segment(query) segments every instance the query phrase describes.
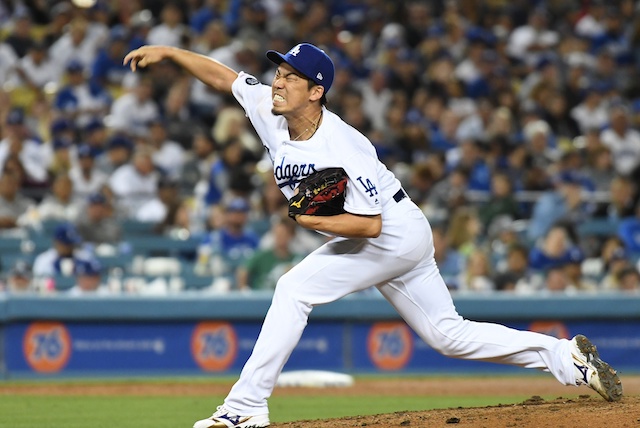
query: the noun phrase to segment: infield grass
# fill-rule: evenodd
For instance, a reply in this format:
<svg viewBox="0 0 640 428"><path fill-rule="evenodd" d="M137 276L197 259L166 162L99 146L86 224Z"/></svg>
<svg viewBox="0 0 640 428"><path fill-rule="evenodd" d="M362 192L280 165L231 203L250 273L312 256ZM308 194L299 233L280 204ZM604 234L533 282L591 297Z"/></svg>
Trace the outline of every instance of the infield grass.
<svg viewBox="0 0 640 428"><path fill-rule="evenodd" d="M61 428L190 428L195 420L207 417L224 398L220 396L202 397L180 396L176 397L118 396L62 396L6 395L0 397L0 428L34 428L38 427ZM423 410L439 408L481 406L520 402L526 397L498 397L494 396L474 397L423 397L419 396L403 397L376 396L348 397L304 396L300 397L274 397L270 399L270 414L272 422L333 418L337 417L384 413L408 410Z"/></svg>

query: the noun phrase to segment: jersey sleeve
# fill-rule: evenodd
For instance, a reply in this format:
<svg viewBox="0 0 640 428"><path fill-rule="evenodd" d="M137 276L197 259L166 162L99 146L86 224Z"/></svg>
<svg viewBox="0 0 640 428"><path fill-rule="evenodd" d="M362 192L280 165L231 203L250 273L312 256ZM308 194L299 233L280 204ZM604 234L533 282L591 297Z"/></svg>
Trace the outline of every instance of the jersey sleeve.
<svg viewBox="0 0 640 428"><path fill-rule="evenodd" d="M271 112L272 105L271 98L271 87L261 83L253 76L241 71L232 85L232 93L245 112L261 140L263 145L271 153L275 153L276 147L272 146L275 140L275 134L277 127L277 119Z"/></svg>
<svg viewBox="0 0 640 428"><path fill-rule="evenodd" d="M377 159L372 158L368 153L359 152L348 159L345 163L345 170L349 177L345 199L344 210L352 214L369 215L376 215L382 213L382 200L380 196L380 185L377 172Z"/></svg>

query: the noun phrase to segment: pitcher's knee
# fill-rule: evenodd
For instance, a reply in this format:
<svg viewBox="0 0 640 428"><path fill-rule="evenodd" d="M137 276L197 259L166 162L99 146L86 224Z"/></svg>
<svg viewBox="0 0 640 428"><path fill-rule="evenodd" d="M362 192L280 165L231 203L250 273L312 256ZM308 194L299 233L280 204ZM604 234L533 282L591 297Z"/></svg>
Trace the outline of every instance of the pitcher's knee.
<svg viewBox="0 0 640 428"><path fill-rule="evenodd" d="M273 301L287 301L295 305L300 305L309 306L308 302L303 301L306 300L300 290L301 289L301 285L285 274L277 281Z"/></svg>
<svg viewBox="0 0 640 428"><path fill-rule="evenodd" d="M428 343L434 350L443 355L449 357L462 357L468 352L468 344L464 337L468 336L464 332L467 325L465 320L457 320L445 324L439 325L437 333L438 338L432 341L435 343Z"/></svg>

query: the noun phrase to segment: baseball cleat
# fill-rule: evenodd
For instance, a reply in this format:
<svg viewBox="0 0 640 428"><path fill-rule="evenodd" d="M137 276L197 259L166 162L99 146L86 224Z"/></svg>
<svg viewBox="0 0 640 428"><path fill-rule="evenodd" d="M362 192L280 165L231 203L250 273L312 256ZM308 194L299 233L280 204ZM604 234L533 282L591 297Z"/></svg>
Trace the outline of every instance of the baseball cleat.
<svg viewBox="0 0 640 428"><path fill-rule="evenodd" d="M226 409L222 406L218 406L216 412L211 417L195 422L193 428L261 428L268 427L270 424L268 414L257 415L253 416L242 416L234 414Z"/></svg>
<svg viewBox="0 0 640 428"><path fill-rule="evenodd" d="M577 335L571 341L572 348L571 352L576 373L576 384L579 385L585 384L597 392L608 401L619 401L623 394L621 381L616 371L607 363L600 359L595 345L593 345L589 339L583 335Z"/></svg>

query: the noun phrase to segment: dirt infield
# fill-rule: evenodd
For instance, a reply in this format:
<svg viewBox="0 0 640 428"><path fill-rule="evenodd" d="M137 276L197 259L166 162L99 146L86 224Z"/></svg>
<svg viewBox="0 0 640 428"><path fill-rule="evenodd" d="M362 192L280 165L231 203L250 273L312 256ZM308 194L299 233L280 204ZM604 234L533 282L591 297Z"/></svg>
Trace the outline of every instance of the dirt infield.
<svg viewBox="0 0 640 428"><path fill-rule="evenodd" d="M585 387L576 388L559 385L551 377L443 378L357 380L354 386L343 388L277 388L273 395L283 397L297 395L366 396L384 395L405 396L425 396L425 401L430 396L497 395L501 396L518 395L532 397L518 404L493 406L480 408L458 408L352 417L320 421L303 421L273 424L273 428L326 428L367 427L371 428L394 427L475 427L494 428L498 427L539 428L607 427L611 428L640 427L640 376L622 377L625 396L619 403L609 403L603 400L593 391ZM231 385L219 384L174 382L150 383L130 382L117 382L103 385L93 384L71 383L67 385L35 384L0 385L0 396L8 394L53 395L194 395L225 395ZM558 397L547 402L539 396Z"/></svg>

